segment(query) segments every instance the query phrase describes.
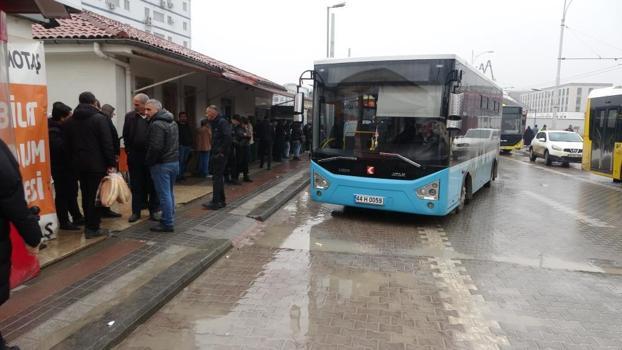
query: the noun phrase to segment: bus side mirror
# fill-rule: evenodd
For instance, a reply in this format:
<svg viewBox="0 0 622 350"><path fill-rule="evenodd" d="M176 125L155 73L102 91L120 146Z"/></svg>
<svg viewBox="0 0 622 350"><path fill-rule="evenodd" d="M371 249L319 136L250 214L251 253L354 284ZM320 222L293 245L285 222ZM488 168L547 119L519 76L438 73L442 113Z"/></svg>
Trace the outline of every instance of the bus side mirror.
<svg viewBox="0 0 622 350"><path fill-rule="evenodd" d="M462 130L462 117L463 109L464 93L450 93L449 99L448 114L446 125L447 129L451 131L454 130Z"/></svg>
<svg viewBox="0 0 622 350"><path fill-rule="evenodd" d="M294 114L297 115L301 115L303 114L304 106L304 94L303 92L299 92L295 94L294 103Z"/></svg>

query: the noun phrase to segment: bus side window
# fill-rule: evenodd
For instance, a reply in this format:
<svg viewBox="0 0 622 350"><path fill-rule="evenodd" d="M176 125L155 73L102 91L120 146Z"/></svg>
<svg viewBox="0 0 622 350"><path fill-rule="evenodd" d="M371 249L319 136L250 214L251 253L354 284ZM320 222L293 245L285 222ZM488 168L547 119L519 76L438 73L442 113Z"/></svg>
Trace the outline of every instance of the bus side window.
<svg viewBox="0 0 622 350"><path fill-rule="evenodd" d="M619 108L618 110L617 121L616 142L622 142L622 108Z"/></svg>

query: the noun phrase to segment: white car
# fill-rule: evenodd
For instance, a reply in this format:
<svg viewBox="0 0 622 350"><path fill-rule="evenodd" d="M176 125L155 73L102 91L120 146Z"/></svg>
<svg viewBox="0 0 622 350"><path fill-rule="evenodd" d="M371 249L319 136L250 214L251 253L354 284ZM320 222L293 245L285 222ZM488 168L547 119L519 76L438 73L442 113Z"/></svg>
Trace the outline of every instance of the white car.
<svg viewBox="0 0 622 350"><path fill-rule="evenodd" d="M563 166L567 167L571 163L579 163L582 161L583 149L583 139L576 132L551 130L539 131L532 141L529 149L530 153L530 161L534 162L539 157L544 159L546 164L550 166L554 162L561 162Z"/></svg>

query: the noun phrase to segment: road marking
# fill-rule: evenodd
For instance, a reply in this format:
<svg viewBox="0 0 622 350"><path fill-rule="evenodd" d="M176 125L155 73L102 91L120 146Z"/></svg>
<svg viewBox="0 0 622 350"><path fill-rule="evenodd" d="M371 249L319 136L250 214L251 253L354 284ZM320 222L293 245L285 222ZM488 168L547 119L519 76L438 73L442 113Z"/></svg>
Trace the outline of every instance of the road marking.
<svg viewBox="0 0 622 350"><path fill-rule="evenodd" d="M475 349L492 349L496 350L509 345L508 337L495 335L492 329L502 329L497 321L491 320L485 316L485 312L488 308L484 299L481 295L474 295L470 293L477 288L467 273L460 260L449 257L454 251L444 231L440 226L432 227L418 228L419 234L427 243L430 247L449 253L429 258L432 268L440 272L434 273L437 284L441 288L440 297L447 300L443 305L445 310L456 312L458 316L449 316L450 324L462 325L464 330L456 333L456 340L460 342L468 342Z"/></svg>
<svg viewBox="0 0 622 350"><path fill-rule="evenodd" d="M583 178L579 175L568 174L563 172L547 168L542 167L537 165L534 165L524 161L511 158L504 157L501 159L512 161L521 164L525 166L531 166L543 171L563 176L579 181L600 186L622 193L622 188L605 184L589 179Z"/></svg>
<svg viewBox="0 0 622 350"><path fill-rule="evenodd" d="M599 219L590 216L572 208L564 205L545 196L529 191L522 191L522 193L551 207L572 217L581 222L590 226L604 228L613 228L613 226Z"/></svg>

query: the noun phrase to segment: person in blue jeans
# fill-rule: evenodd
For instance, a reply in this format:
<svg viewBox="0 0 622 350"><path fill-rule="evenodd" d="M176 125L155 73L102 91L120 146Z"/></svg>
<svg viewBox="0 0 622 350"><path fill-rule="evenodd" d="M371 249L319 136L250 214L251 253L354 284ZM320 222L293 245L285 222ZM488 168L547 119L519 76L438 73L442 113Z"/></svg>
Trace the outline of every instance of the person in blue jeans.
<svg viewBox="0 0 622 350"><path fill-rule="evenodd" d="M193 142L194 137L193 136L192 127L188 123L188 118L186 112L180 112L178 119L179 143L179 169L180 171L177 177L177 181L185 181L186 168L189 158L191 154L194 141Z"/></svg>
<svg viewBox="0 0 622 350"><path fill-rule="evenodd" d="M175 199L174 198L174 184L179 173L179 136L178 125L174 120L172 114L162 108L162 104L158 100L150 99L145 106L145 113L149 119L149 124L147 138L147 144L146 163L149 167L156 191L160 200L160 204L162 215L160 222L157 226L151 228L151 232L174 232Z"/></svg>

